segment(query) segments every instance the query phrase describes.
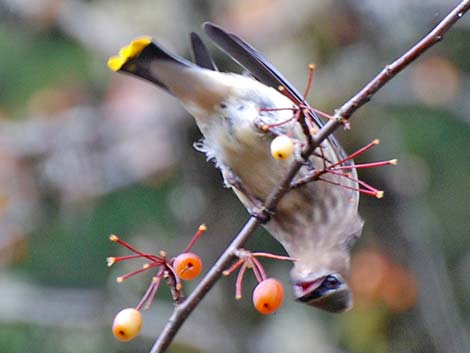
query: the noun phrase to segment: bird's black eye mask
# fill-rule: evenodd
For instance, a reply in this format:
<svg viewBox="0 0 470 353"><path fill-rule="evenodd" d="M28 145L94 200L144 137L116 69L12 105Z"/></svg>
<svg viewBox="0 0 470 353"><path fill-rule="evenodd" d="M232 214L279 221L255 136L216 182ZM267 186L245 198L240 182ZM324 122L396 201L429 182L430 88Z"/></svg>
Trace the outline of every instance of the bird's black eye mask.
<svg viewBox="0 0 470 353"><path fill-rule="evenodd" d="M334 275L329 275L324 277L319 286L310 292L305 295L301 297L297 298L298 301L306 303L313 301L325 295L326 292L339 288L343 282L338 278ZM306 282L302 286L306 287Z"/></svg>

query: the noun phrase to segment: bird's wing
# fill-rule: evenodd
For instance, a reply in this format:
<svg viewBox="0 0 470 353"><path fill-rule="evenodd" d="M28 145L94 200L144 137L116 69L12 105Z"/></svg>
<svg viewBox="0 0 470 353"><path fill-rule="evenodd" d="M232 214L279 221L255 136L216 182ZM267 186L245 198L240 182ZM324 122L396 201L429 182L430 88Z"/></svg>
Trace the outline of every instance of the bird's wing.
<svg viewBox="0 0 470 353"><path fill-rule="evenodd" d="M266 226L286 247L293 254L297 254L296 244L302 244L306 246L321 247L323 242L326 248L336 243L352 243L358 236L362 227L362 221L357 213L358 192L332 185L312 183L297 191L298 195L292 193L288 194L292 199L280 203L278 213ZM221 28L211 23L205 23L203 26L206 33L213 42L253 75L257 79L263 83L277 89L280 85L285 88L296 104L300 104L304 101L302 96L262 54L235 34L227 32ZM345 158L346 153L334 136L330 135L328 139L331 150L325 152L328 158L339 160ZM352 187L356 186L356 182L330 175L329 178ZM335 208L345 213L339 223L336 218L326 221L327 217L334 213ZM311 110L310 115L315 122L321 128L324 124L315 113ZM294 212L289 208L299 200L305 200L305 205L298 204L298 211ZM317 220L312 219L312 213L320 215L322 210L326 213ZM353 167L350 174L355 178L356 172ZM344 164L353 166L353 161L349 161ZM349 204L350 200L356 200Z"/></svg>
<svg viewBox="0 0 470 353"><path fill-rule="evenodd" d="M228 32L216 25L207 22L202 25L206 33L213 42L242 66L251 72L251 74L264 84L277 89L281 85L297 100L295 103L302 103L302 96L262 54L242 39L233 33ZM321 124L321 120L316 123Z"/></svg>
<svg viewBox="0 0 470 353"><path fill-rule="evenodd" d="M296 104L300 104L304 101L301 94L282 75L267 58L249 44L235 34L226 31L220 27L208 22L203 24L204 30L211 40L220 48L224 51L242 66L252 73L251 74L264 84L277 89L279 86L283 86L288 92L290 96L294 99ZM345 158L346 154L342 147L333 135L329 135L328 140L333 147L339 159ZM322 127L324 124L315 112L309 111L310 115L318 126Z"/></svg>
<svg viewBox="0 0 470 353"><path fill-rule="evenodd" d="M201 39L196 33L192 32L190 35L190 39L194 62L199 66L214 71L218 71L217 67L211 57L209 52L207 48Z"/></svg>

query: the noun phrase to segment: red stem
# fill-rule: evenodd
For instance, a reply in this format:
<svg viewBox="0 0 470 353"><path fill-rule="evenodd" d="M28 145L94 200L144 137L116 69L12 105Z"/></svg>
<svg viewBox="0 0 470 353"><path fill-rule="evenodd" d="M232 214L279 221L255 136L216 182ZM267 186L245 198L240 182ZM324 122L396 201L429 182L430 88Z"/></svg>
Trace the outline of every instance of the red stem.
<svg viewBox="0 0 470 353"><path fill-rule="evenodd" d="M230 275L232 273L240 266L245 262L245 258L240 258L228 269L223 271L224 275Z"/></svg>
<svg viewBox="0 0 470 353"><path fill-rule="evenodd" d="M152 268L160 266L161 264L154 262L150 262L152 263L148 263L147 266L141 268L126 274L118 277L119 281L120 282L121 282L133 276L148 270Z"/></svg>
<svg viewBox="0 0 470 353"><path fill-rule="evenodd" d="M241 299L242 297L242 288L243 278L245 273L248 266L246 261L243 261L243 263L237 276L236 281L235 290L236 288L235 298L237 299Z"/></svg>
<svg viewBox="0 0 470 353"><path fill-rule="evenodd" d="M312 63L311 65L310 63L309 68L308 80L307 84L303 97L304 102L307 98L312 85L313 77L313 75L315 67Z"/></svg>
<svg viewBox="0 0 470 353"><path fill-rule="evenodd" d="M288 256L277 255L269 253L263 252L253 252L252 255L254 257L263 257L277 260L292 261L296 261L296 259Z"/></svg>
<svg viewBox="0 0 470 353"><path fill-rule="evenodd" d="M371 168L380 167L390 165L396 165L396 159L392 159L392 160L385 161L373 162L361 164L356 164L353 166L337 166L332 169L336 170L341 170L350 169L355 168L353 169Z"/></svg>
<svg viewBox="0 0 470 353"><path fill-rule="evenodd" d="M144 309L148 308L152 301L160 285L163 274L164 268L162 267L156 276L152 278L152 281L144 295L139 303L136 308L137 310L141 310L144 305L145 304L146 304Z"/></svg>
<svg viewBox="0 0 470 353"><path fill-rule="evenodd" d="M348 161L353 159L358 156L364 153L371 148L376 146L379 142L379 140L373 140L373 141L354 152L349 155L343 159L331 165L329 168L333 168Z"/></svg>
<svg viewBox="0 0 470 353"><path fill-rule="evenodd" d="M183 251L183 253L186 253L190 251L190 250L201 236L207 229L205 225L200 225L197 232L196 232L191 240Z"/></svg>
<svg viewBox="0 0 470 353"><path fill-rule="evenodd" d="M260 261L253 256L251 258L253 265L253 269L258 281L259 282L264 281L267 277L267 275L262 265L260 262L258 262ZM260 279L261 277L261 281Z"/></svg>
<svg viewBox="0 0 470 353"><path fill-rule="evenodd" d="M152 261L159 261L163 260L163 258L158 256L144 253L141 252L128 243L122 240L118 237L114 235L113 234L110 238L112 237L112 241L116 242L122 246L126 247L126 248L142 257L146 258Z"/></svg>

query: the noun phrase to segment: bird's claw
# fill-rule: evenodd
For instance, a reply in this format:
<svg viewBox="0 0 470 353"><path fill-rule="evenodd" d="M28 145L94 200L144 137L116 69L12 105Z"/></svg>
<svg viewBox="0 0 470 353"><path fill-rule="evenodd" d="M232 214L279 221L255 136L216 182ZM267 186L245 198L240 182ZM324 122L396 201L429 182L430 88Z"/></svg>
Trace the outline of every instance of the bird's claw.
<svg viewBox="0 0 470 353"><path fill-rule="evenodd" d="M298 160L297 161L303 165L301 166L307 167L305 168L309 171L314 171L315 169L315 168L311 160L310 159L306 160L302 158Z"/></svg>
<svg viewBox="0 0 470 353"><path fill-rule="evenodd" d="M254 206L251 211L251 215L258 220L263 224L264 224L268 223L271 218L274 214L274 211L267 208L261 205L262 206Z"/></svg>

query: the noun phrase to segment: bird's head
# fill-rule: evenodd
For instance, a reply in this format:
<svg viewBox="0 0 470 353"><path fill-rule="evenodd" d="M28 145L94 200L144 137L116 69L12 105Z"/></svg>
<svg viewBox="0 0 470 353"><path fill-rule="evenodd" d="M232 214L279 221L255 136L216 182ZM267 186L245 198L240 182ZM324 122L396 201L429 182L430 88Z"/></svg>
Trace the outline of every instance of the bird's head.
<svg viewBox="0 0 470 353"><path fill-rule="evenodd" d="M353 303L351 291L347 282L350 270L350 251L352 246L361 233L363 223L355 208L350 208L348 212L337 222L317 226L313 236L310 230L302 233L300 229L296 229L296 237L288 238L292 241L285 246L287 251L296 260L290 274L296 300L329 312L338 313L351 309Z"/></svg>
<svg viewBox="0 0 470 353"><path fill-rule="evenodd" d="M328 273L330 274L313 275L309 278L303 278L302 280L294 281L293 285L294 293L296 300L326 311L334 313L339 313L349 310L352 306L352 298L349 287L342 275L338 273Z"/></svg>
<svg viewBox="0 0 470 353"><path fill-rule="evenodd" d="M338 313L346 311L352 308L352 295L347 280L349 274L350 258L348 249L343 247L332 247L334 248L311 249L307 252L299 256L292 269L290 275L294 293L296 300L326 311L334 313Z"/></svg>

